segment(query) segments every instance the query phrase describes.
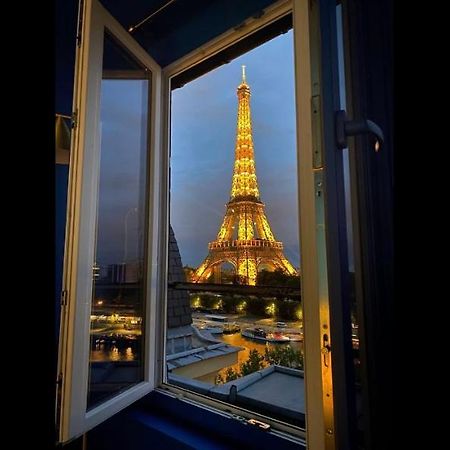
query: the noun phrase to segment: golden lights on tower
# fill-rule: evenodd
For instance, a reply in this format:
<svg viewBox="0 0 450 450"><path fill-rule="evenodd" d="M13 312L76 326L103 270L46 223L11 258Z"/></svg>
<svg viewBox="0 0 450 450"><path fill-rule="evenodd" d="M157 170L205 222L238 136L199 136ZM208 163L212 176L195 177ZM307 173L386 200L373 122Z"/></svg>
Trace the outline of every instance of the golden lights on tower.
<svg viewBox="0 0 450 450"><path fill-rule="evenodd" d="M242 83L237 87L238 110L234 165L230 197L224 219L217 235L216 241L209 242L209 254L196 271L193 278L193 282L205 282L213 273L213 269L224 262L230 262L235 268L241 283L255 285L258 267L262 263L273 267L291 275L298 275L297 271L284 255L282 242L276 241L264 211L265 205L261 202L256 174L251 122L250 99L250 88L246 80L245 66L242 66Z"/></svg>

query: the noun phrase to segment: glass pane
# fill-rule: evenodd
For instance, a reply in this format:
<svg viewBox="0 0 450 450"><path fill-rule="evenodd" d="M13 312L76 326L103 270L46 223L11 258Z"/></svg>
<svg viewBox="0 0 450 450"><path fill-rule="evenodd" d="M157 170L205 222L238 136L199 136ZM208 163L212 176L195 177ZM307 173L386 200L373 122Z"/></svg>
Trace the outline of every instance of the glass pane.
<svg viewBox="0 0 450 450"><path fill-rule="evenodd" d="M143 344L145 284L145 253L146 215L147 157L150 73L109 35L105 32L100 112L100 169L96 237L96 258L94 262L91 319L91 334L88 409L118 393L143 380Z"/></svg>
<svg viewBox="0 0 450 450"><path fill-rule="evenodd" d="M172 109L170 237L167 349L166 355L168 382L302 428L305 424L302 309L300 294L300 270L295 99L294 90L293 33L289 31L172 92Z"/></svg>

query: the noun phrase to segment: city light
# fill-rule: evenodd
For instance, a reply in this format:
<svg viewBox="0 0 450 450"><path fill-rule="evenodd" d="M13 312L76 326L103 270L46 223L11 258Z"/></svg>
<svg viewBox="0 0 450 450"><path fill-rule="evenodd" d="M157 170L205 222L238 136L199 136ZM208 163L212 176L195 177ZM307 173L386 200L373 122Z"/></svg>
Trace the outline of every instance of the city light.
<svg viewBox="0 0 450 450"><path fill-rule="evenodd" d="M274 316L276 312L276 307L275 303L271 303L270 305L266 307L266 313L272 316Z"/></svg>
<svg viewBox="0 0 450 450"><path fill-rule="evenodd" d="M245 311L247 304L247 302L245 301L240 302L237 306L237 310L238 312L242 312Z"/></svg>
<svg viewBox="0 0 450 450"><path fill-rule="evenodd" d="M198 296L196 297L195 297L192 303L192 307L195 308L200 308L201 306L201 301L199 296Z"/></svg>

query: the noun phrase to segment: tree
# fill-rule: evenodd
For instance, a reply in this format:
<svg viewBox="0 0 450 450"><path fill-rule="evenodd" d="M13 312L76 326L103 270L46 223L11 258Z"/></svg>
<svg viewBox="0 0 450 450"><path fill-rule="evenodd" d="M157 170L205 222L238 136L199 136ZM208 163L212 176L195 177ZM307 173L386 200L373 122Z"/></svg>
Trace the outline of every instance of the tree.
<svg viewBox="0 0 450 450"><path fill-rule="evenodd" d="M292 287L296 288L300 288L300 276L296 276L287 274L281 269L279 268L273 271L269 271L264 269L257 273L256 285L281 286Z"/></svg>
<svg viewBox="0 0 450 450"><path fill-rule="evenodd" d="M295 350L290 346L281 348L277 347L272 349L266 348L264 357L255 349L250 350L249 356L246 362L240 364L240 372L235 370L230 367L226 369L224 376L217 374L215 382L217 384L223 384L258 371L269 365L277 365L297 369L303 369L303 356L300 351Z"/></svg>
<svg viewBox="0 0 450 450"><path fill-rule="evenodd" d="M240 377L240 376L239 372L234 371L234 369L230 367L229 366L226 370L225 374L225 378L220 374L219 373L216 377L215 383L218 384L223 384L234 380Z"/></svg>
<svg viewBox="0 0 450 450"><path fill-rule="evenodd" d="M268 362L271 365L278 365L291 368L298 369L303 369L303 356L300 351L295 351L291 346L287 346L282 348L276 348L272 349L266 348L265 351L264 360Z"/></svg>
<svg viewBox="0 0 450 450"><path fill-rule="evenodd" d="M227 369L225 375L226 382L232 381L238 378L239 377L239 373L235 371L230 367L228 368Z"/></svg>
<svg viewBox="0 0 450 450"><path fill-rule="evenodd" d="M241 370L240 376L245 376L249 374L253 373L265 367L264 360L264 356L259 354L256 349L250 350L248 361L240 364L240 372Z"/></svg>

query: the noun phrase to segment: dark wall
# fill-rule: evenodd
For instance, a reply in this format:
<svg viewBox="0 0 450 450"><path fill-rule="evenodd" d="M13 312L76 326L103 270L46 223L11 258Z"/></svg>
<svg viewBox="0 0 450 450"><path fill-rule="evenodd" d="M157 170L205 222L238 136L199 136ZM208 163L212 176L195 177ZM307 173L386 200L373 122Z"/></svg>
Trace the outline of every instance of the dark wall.
<svg viewBox="0 0 450 450"><path fill-rule="evenodd" d="M72 110L73 86L75 63L76 31L78 0L56 0L55 5L55 114L70 115ZM61 296L65 234L68 174L68 165L62 164L55 164L55 283L55 344L58 348L60 316L61 307L60 302Z"/></svg>
<svg viewBox="0 0 450 450"><path fill-rule="evenodd" d="M76 33L77 27L78 0L56 0L55 5L55 112L61 114L70 115L72 110L73 87L75 63Z"/></svg>

